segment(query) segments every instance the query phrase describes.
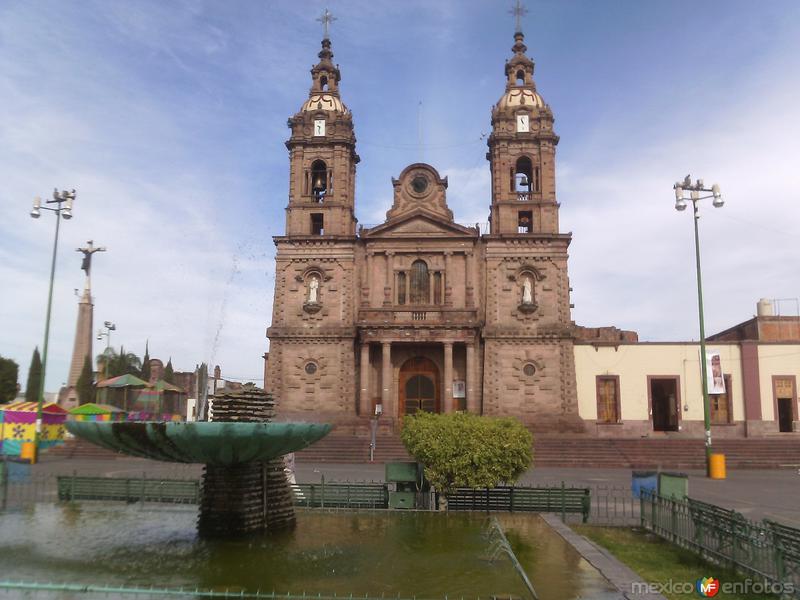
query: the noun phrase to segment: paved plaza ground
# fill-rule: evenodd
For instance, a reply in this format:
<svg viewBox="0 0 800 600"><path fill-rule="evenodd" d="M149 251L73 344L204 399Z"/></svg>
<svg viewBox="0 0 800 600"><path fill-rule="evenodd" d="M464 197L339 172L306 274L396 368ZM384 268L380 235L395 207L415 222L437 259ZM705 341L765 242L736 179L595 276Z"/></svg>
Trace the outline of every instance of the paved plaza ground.
<svg viewBox="0 0 800 600"><path fill-rule="evenodd" d="M737 510L749 519L772 518L800 528L800 472L796 469L778 469L774 470L729 470L725 480L708 480L702 471L688 471L690 495L694 498ZM82 475L126 476L137 477L142 475L181 478L199 477L202 471L200 465L184 465L131 458L121 458L110 460L69 459L44 456L42 461L33 467L34 473L68 474L74 471ZM617 488L630 488L631 471L627 469L565 468L543 467L531 469L521 478L520 483L535 485L553 485L564 481L566 485ZM365 464L297 463L296 480L301 483L320 481L323 475L327 481L382 481L384 476L384 464Z"/></svg>

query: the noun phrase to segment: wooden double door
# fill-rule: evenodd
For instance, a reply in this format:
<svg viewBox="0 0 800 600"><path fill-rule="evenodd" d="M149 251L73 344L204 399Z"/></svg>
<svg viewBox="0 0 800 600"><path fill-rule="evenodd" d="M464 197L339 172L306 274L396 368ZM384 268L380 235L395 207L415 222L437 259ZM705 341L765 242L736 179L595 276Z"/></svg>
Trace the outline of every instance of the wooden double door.
<svg viewBox="0 0 800 600"><path fill-rule="evenodd" d="M406 361L400 369L399 382L399 409L400 415L412 415L420 411L440 413L440 379L439 370L434 362L427 358L421 357L416 357Z"/></svg>

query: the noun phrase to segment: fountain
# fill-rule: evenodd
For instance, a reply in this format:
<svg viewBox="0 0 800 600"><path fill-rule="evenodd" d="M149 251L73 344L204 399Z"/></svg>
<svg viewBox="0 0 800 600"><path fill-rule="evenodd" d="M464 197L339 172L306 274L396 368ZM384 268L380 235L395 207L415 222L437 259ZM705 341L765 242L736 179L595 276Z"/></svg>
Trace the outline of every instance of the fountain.
<svg viewBox="0 0 800 600"><path fill-rule="evenodd" d="M326 435L332 429L329 424L305 423L273 423L275 408L271 395L255 387L247 387L240 391L220 393L214 400L212 420L207 422L68 422L67 429L73 434L102 447L134 456L172 462L204 464L199 515L197 526L199 535L206 538L231 537L262 531L276 531L294 527L295 519L292 492L286 479L282 456L309 446Z"/></svg>

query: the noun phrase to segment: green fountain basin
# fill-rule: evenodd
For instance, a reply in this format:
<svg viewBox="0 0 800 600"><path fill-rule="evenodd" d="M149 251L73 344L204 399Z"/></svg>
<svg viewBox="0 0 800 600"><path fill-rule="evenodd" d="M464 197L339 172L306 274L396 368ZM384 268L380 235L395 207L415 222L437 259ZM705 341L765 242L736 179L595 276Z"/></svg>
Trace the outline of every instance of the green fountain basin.
<svg viewBox="0 0 800 600"><path fill-rule="evenodd" d="M169 462L210 464L227 466L257 461L264 462L306 448L328 434L333 426L329 424L289 422L285 423L191 422L110 422L68 421L65 426L69 432L90 442L108 449L133 456Z"/></svg>

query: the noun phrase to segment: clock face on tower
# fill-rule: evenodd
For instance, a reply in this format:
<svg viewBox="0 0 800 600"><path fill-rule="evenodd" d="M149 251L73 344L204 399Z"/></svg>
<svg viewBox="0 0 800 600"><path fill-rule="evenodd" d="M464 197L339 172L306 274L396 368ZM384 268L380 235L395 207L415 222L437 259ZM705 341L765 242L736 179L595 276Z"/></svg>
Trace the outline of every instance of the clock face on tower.
<svg viewBox="0 0 800 600"><path fill-rule="evenodd" d="M517 132L529 132L529 116L524 114L522 115L517 115Z"/></svg>
<svg viewBox="0 0 800 600"><path fill-rule="evenodd" d="M314 122L314 136L325 136L325 119L316 119Z"/></svg>

